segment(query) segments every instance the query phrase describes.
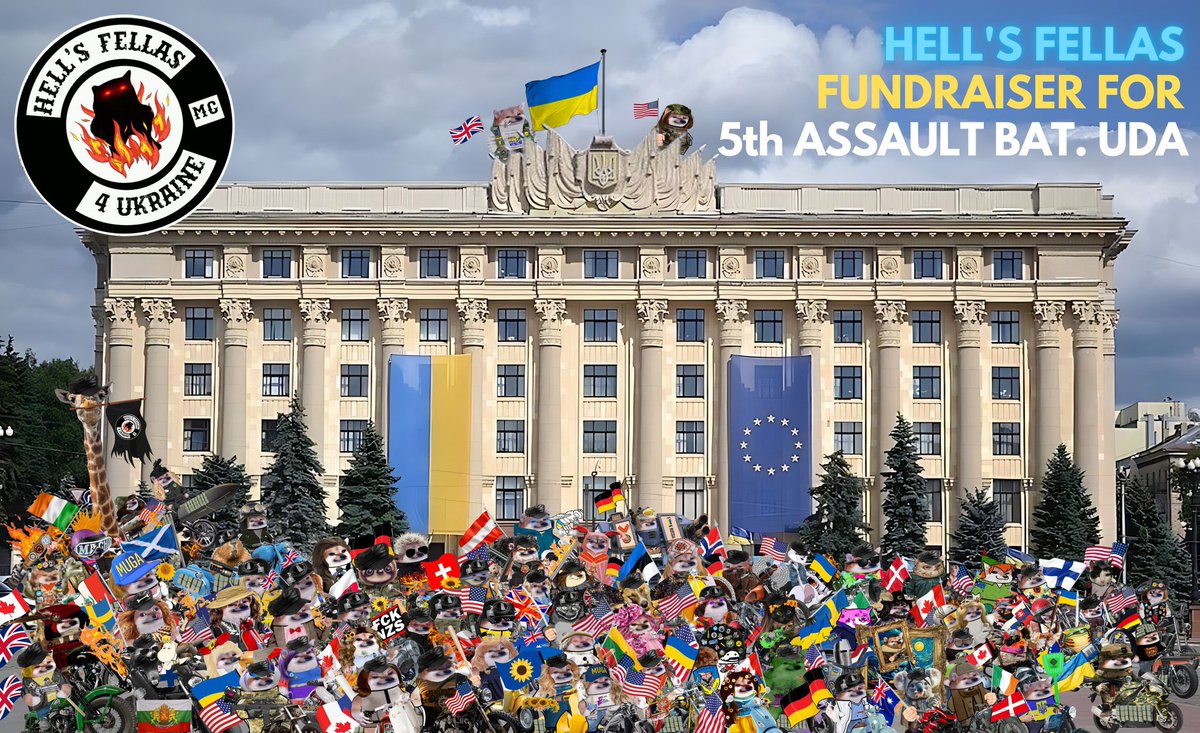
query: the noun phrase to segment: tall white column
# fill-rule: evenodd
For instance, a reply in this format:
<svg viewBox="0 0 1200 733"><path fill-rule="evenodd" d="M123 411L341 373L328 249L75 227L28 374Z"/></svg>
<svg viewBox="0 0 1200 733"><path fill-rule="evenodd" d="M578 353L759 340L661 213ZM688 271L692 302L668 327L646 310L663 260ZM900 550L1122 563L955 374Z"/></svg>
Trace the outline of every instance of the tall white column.
<svg viewBox="0 0 1200 733"><path fill-rule="evenodd" d="M221 455L226 458L238 457L242 462L246 462L253 451L247 424L246 403L248 392L248 360L247 356L248 328L254 313L250 299L220 299L219 304L225 324L219 375L221 404L220 415L221 424L217 430Z"/></svg>
<svg viewBox="0 0 1200 733"><path fill-rule="evenodd" d="M470 507L466 521L472 521L483 508L483 411L484 360L483 351L486 327L489 319L488 305L486 299L460 299L455 303L462 322L463 351L472 357L471 423L472 427L469 460L469 495Z"/></svg>
<svg viewBox="0 0 1200 733"><path fill-rule="evenodd" d="M337 471L335 462L329 460L325 453L325 436L327 429L325 418L326 385L325 370L327 327L331 314L329 299L300 299L299 308L304 320L301 367L302 373L300 398L306 413L306 423L310 436L315 444L315 449L323 467L334 475Z"/></svg>
<svg viewBox="0 0 1200 733"><path fill-rule="evenodd" d="M144 379L144 410L147 438L154 455L164 459L168 455L167 446L171 374L170 369L170 329L176 313L172 300L168 298L156 298L140 300L146 324ZM140 465L140 479L149 483L152 462L145 462Z"/></svg>
<svg viewBox="0 0 1200 733"><path fill-rule="evenodd" d="M953 305L958 324L955 378L956 386L950 385L955 393L957 424L953 432L956 437L956 497L949 503L950 511L947 524L949 531L958 531L960 498L967 493L983 488L982 464L984 459L983 447L985 440L982 411L984 398L981 368L981 329L987 318L986 302L981 301L958 301Z"/></svg>
<svg viewBox="0 0 1200 733"><path fill-rule="evenodd" d="M824 445L825 426L822 412L823 404L821 387L823 371L822 358L823 326L828 321L827 300L797 300L796 311L800 326L799 337L799 355L810 357L812 410L810 432L810 443L808 447L811 455L810 487L818 485L821 462L826 451Z"/></svg>
<svg viewBox="0 0 1200 733"><path fill-rule="evenodd" d="M642 325L639 337L639 363L634 394L636 399L637 503L642 506L651 507L660 512L674 512L675 502L663 486L663 427L664 393L663 356L664 318L668 308L666 300L639 300L636 304L637 313Z"/></svg>
<svg viewBox="0 0 1200 733"><path fill-rule="evenodd" d="M718 387L717 424L714 428L717 450L716 483L714 495L708 511L710 524L721 527L727 533L730 529L730 499L731 495L728 435L728 366L731 358L739 352L742 344L742 327L747 311L746 300L722 299L716 301L716 311L721 321L719 335L719 356L717 365Z"/></svg>
<svg viewBox="0 0 1200 733"><path fill-rule="evenodd" d="M1103 538L1115 539L1119 525L1116 497L1116 469L1115 420L1108 418L1115 405L1115 331L1120 313L1115 310L1104 310L1101 315L1103 362L1100 414L1102 422L1100 428L1102 451L1100 465L1101 469L1097 507Z"/></svg>
<svg viewBox="0 0 1200 733"><path fill-rule="evenodd" d="M1101 453L1099 412L1100 394L1100 365L1101 325L1104 320L1104 314L1100 303L1091 301L1074 301L1072 305L1072 312L1075 317L1073 336L1074 387L1074 425L1073 458L1084 474L1084 484L1099 512L1102 500L1109 497L1100 497L1100 457ZM1108 527L1111 533L1112 525L1110 511Z"/></svg>
<svg viewBox="0 0 1200 733"><path fill-rule="evenodd" d="M1036 389L1026 389L1025 395L1038 395L1034 402L1033 463L1028 472L1034 479L1035 490L1031 494L1027 516L1031 516L1032 509L1040 502L1041 483L1047 464L1059 445L1064 442L1061 420L1062 403L1061 398L1060 350L1062 319L1065 312L1065 303L1056 301L1037 301L1033 307L1036 323L1035 341L1036 355Z"/></svg>
<svg viewBox="0 0 1200 733"><path fill-rule="evenodd" d="M133 349L133 330L135 325L134 302L133 298L105 298L104 308L109 320L108 359L107 381L110 386L109 400L116 401L134 398L132 365ZM138 479L136 469L125 460L112 459L106 460L107 476L111 493L114 498L134 493ZM111 451L112 441L112 432L105 422L106 451Z"/></svg>
<svg viewBox="0 0 1200 733"><path fill-rule="evenodd" d="M558 299L537 299L534 306L540 317L538 356L536 428L535 487L529 503L543 503L551 515L576 506L578 502L564 502L562 494L562 432L561 383L562 321L566 313L566 301Z"/></svg>
<svg viewBox="0 0 1200 733"><path fill-rule="evenodd" d="M379 299L377 305L381 331L379 364L376 366L373 384L377 385L374 392L377 396L376 423L378 429L386 440L388 433L388 408L390 389L389 363L391 356L404 353L405 340L404 335L405 323L410 312L408 300L403 298Z"/></svg>
<svg viewBox="0 0 1200 733"><path fill-rule="evenodd" d="M878 490L873 492L868 521L874 531L872 539L877 545L883 535L884 519L882 511L885 462L887 453L892 446L890 434L896 424L900 403L900 349L903 326L907 318L905 301L874 301L877 330L877 368L875 376L874 401L876 411L873 429L868 437L868 443L875 447L872 470Z"/></svg>

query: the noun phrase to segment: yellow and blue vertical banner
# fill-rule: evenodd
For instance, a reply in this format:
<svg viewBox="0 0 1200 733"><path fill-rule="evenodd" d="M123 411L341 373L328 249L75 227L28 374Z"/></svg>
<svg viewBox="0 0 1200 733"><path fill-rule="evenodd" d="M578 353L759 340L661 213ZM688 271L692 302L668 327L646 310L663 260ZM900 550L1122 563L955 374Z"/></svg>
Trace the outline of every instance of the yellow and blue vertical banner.
<svg viewBox="0 0 1200 733"><path fill-rule="evenodd" d="M421 355L392 355L389 362L388 405L388 458L397 478L394 497L396 505L406 514L412 531L433 534L460 534L469 524L469 461L472 427L471 421L472 371L470 355L431 356Z"/></svg>

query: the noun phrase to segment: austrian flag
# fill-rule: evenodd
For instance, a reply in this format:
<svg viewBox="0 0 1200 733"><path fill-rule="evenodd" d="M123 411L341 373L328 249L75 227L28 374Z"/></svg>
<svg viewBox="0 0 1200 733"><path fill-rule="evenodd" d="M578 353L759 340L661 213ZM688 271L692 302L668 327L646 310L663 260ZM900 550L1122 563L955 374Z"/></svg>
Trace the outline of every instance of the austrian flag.
<svg viewBox="0 0 1200 733"><path fill-rule="evenodd" d="M459 544L464 553L468 553L480 546L492 543L504 536L503 532L495 522L488 511L484 511L467 530L459 540Z"/></svg>

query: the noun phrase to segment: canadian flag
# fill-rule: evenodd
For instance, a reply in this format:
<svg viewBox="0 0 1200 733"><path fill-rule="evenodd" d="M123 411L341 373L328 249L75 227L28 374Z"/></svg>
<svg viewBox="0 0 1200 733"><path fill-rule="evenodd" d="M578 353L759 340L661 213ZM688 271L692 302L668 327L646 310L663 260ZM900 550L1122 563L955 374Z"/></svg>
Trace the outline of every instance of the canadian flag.
<svg viewBox="0 0 1200 733"><path fill-rule="evenodd" d="M336 701L324 704L316 711L317 721L323 733L350 733L360 728L353 718L346 714Z"/></svg>
<svg viewBox="0 0 1200 733"><path fill-rule="evenodd" d="M318 663L322 673L322 677L327 676L332 668L338 665L338 656L340 649L340 640L335 636L331 641L318 656Z"/></svg>
<svg viewBox="0 0 1200 733"><path fill-rule="evenodd" d="M985 643L966 655L965 659L970 663L978 667L982 667L994 657L989 644Z"/></svg>
<svg viewBox="0 0 1200 733"><path fill-rule="evenodd" d="M928 626L926 621L930 614L938 608L946 605L946 601L942 585L937 585L916 601L910 611L910 615L914 618L916 624L920 629Z"/></svg>
<svg viewBox="0 0 1200 733"><path fill-rule="evenodd" d="M16 619L20 618L28 613L30 608L20 592L16 590L12 590L12 592L0 597L0 624L7 623Z"/></svg>
<svg viewBox="0 0 1200 733"><path fill-rule="evenodd" d="M340 598L347 593L360 591L360 589L354 569L349 569L330 587L329 594L335 599Z"/></svg>

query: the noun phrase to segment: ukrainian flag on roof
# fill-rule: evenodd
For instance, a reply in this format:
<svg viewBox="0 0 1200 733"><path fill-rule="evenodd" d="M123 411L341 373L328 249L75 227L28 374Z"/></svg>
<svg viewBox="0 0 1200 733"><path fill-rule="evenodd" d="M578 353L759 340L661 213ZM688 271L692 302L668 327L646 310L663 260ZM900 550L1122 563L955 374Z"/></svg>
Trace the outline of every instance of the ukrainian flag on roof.
<svg viewBox="0 0 1200 733"><path fill-rule="evenodd" d="M566 74L545 79L528 82L525 89L533 130L564 126L573 116L587 114L597 109L599 68L600 62L596 63Z"/></svg>

